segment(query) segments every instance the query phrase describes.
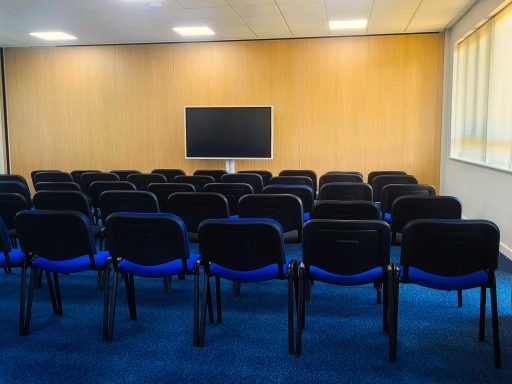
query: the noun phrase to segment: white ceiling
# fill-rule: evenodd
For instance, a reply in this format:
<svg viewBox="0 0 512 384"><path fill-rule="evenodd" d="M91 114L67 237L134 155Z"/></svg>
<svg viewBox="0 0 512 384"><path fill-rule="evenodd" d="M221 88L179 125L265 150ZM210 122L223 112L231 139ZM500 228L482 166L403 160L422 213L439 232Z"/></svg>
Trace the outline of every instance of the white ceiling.
<svg viewBox="0 0 512 384"><path fill-rule="evenodd" d="M55 42L47 42L29 35L30 32L51 31L61 31L77 36L78 40L63 42L62 45L75 44L79 45L121 43L186 41L195 39L182 37L173 31L172 27L206 25L215 31L216 35L195 40L236 40L366 34L406 33L440 31L470 8L477 0L0 0L0 46L28 46L61 45ZM368 26L365 30L329 31L328 20L369 19Z"/></svg>

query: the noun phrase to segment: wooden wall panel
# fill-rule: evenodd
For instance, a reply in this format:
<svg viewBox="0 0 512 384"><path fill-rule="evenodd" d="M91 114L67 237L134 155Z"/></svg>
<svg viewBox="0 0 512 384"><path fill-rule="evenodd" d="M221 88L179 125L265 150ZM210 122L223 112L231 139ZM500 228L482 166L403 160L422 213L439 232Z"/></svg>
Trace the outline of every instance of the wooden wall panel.
<svg viewBox="0 0 512 384"><path fill-rule="evenodd" d="M320 174L330 170L359 170L365 173L375 169L403 169L418 176L421 182L439 184L439 161L443 42L443 34L409 35L261 41L52 48L10 48L5 50L9 126L12 172L28 176L33 168L59 168L65 170L84 168L114 169L135 168L144 171L162 167L179 167L190 173L197 168L224 168L224 161L184 160L184 105L274 105L274 159L237 161L237 169L268 169L275 173L286 168L311 168Z"/></svg>

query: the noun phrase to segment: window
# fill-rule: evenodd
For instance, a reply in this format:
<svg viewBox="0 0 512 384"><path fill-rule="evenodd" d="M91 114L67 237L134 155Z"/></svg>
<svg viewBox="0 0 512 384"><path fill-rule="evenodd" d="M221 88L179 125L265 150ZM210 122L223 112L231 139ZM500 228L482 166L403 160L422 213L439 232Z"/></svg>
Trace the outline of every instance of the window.
<svg viewBox="0 0 512 384"><path fill-rule="evenodd" d="M455 46L454 61L451 157L512 171L512 46L510 42L512 34L512 6L511 4Z"/></svg>

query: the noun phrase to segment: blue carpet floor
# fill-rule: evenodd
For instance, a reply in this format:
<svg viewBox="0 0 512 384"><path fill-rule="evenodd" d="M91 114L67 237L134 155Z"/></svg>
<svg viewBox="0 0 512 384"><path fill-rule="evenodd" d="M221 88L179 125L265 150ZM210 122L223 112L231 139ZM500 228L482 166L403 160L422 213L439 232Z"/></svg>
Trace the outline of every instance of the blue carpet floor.
<svg viewBox="0 0 512 384"><path fill-rule="evenodd" d="M205 348L193 348L192 343L192 310L193 280L190 276L184 281L173 279L172 294L163 295L161 280L136 279L138 321L130 321L122 283L120 287L114 340L111 344L101 340L102 293L96 290L96 273L61 276L64 316L58 317L53 315L46 284L35 295L31 331L28 337L17 337L19 288L19 272L0 275L0 383L161 383L165 382L254 383L512 383L512 321L511 312L512 262L502 257L497 277L503 367L500 371L493 367L490 307L487 311L486 342L478 342L479 289L464 292L464 308L457 308L457 292L439 292L411 285L401 286L399 315L398 360L394 365L388 362L388 338L381 330L381 307L375 303L375 292L372 286L352 287L339 287L316 283L313 288L312 299L307 305L307 328L304 332L302 356L298 358L287 354L287 326L286 283L281 281L242 285L242 295L236 299L231 296L231 282L223 283L223 325L207 325ZM300 254L300 246L287 246L287 257ZM396 247L392 252L395 260L399 251Z"/></svg>

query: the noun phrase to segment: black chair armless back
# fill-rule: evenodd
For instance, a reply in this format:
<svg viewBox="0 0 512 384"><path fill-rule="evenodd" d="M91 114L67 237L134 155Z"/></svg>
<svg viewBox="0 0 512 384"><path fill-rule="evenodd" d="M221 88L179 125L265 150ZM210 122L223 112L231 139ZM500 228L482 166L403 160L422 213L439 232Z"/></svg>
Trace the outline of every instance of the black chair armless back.
<svg viewBox="0 0 512 384"><path fill-rule="evenodd" d="M147 191L148 186L152 183L166 183L167 181L166 177L160 174L153 173L145 174L134 174L128 175L127 180L132 183L136 186L137 190L143 191Z"/></svg>
<svg viewBox="0 0 512 384"><path fill-rule="evenodd" d="M245 170L243 171L239 171L236 173L240 174L249 173L253 174L257 174L261 176L263 181L263 185L266 186L270 181L270 180L273 176L271 172L270 171L262 170Z"/></svg>
<svg viewBox="0 0 512 384"><path fill-rule="evenodd" d="M113 173L101 172L88 172L81 175L80 180L80 184L83 193L90 197L90 186L93 182L100 181L120 181L119 176Z"/></svg>
<svg viewBox="0 0 512 384"><path fill-rule="evenodd" d="M380 213L378 208L375 203L368 201L319 201L314 207L311 214L311 219L322 219L345 220L380 220Z"/></svg>
<svg viewBox="0 0 512 384"><path fill-rule="evenodd" d="M381 192L384 186L391 184L418 184L417 180L414 176L410 175L384 175L378 176L373 178L371 184L373 191L373 197L374 201L379 202L381 201Z"/></svg>
<svg viewBox="0 0 512 384"><path fill-rule="evenodd" d="M1 182L0 183L0 193L14 193L22 195L30 204L31 201L31 196L30 191L27 186L27 185L21 182L15 181L3 181Z"/></svg>
<svg viewBox="0 0 512 384"><path fill-rule="evenodd" d="M155 195L146 191L135 191L106 191L101 193L99 197L99 204L102 214L103 220L107 219L110 214L118 212L156 213L159 212L158 202Z"/></svg>
<svg viewBox="0 0 512 384"><path fill-rule="evenodd" d="M358 200L373 201L373 191L370 185L362 182L330 182L321 186L319 196L319 200L334 200L347 201Z"/></svg>
<svg viewBox="0 0 512 384"><path fill-rule="evenodd" d="M379 176L390 175L407 175L407 173L403 171L398 171L390 170L388 171L373 171L368 174L367 182L370 184L371 184L374 178Z"/></svg>
<svg viewBox="0 0 512 384"><path fill-rule="evenodd" d="M311 212L314 202L314 191L310 186L306 185L271 185L266 186L263 190L263 194L291 194L296 196L301 199L304 212Z"/></svg>
<svg viewBox="0 0 512 384"><path fill-rule="evenodd" d="M201 192L204 186L205 185L211 183L215 183L215 179L211 176L203 175L190 176L186 175L179 175L174 178L173 182L177 183L181 183L192 184L197 192Z"/></svg>
<svg viewBox="0 0 512 384"><path fill-rule="evenodd" d="M310 186L315 192L315 190L313 187L313 182L311 178L310 177L302 176L275 176L271 178L269 182L269 186L278 184L279 185L306 185Z"/></svg>
<svg viewBox="0 0 512 384"><path fill-rule="evenodd" d="M434 187L430 185L422 184L388 184L382 188L381 195L381 211L384 213L391 213L392 205L396 199L402 196L436 196L436 191Z"/></svg>
<svg viewBox="0 0 512 384"><path fill-rule="evenodd" d="M154 193L158 200L161 212L168 212L167 201L170 195L177 192L194 192L196 191L195 187L191 184L183 183L153 183L148 186L148 191Z"/></svg>
<svg viewBox="0 0 512 384"><path fill-rule="evenodd" d="M137 189L134 184L130 182L126 181L95 181L90 184L90 193L92 204L95 208L99 208L99 197L103 192L108 191L133 191Z"/></svg>
<svg viewBox="0 0 512 384"><path fill-rule="evenodd" d="M228 172L224 170L196 170L193 174L193 175L198 176L209 176L214 178L215 182L220 182L223 175L227 174Z"/></svg>
<svg viewBox="0 0 512 384"><path fill-rule="evenodd" d="M141 174L141 172L137 170L114 170L110 172L115 174L119 176L120 181L127 181L128 176L132 174Z"/></svg>
<svg viewBox="0 0 512 384"><path fill-rule="evenodd" d="M73 182L80 184L80 179L82 174L87 173L98 173L102 171L98 170L74 170L70 172L70 173L73 179Z"/></svg>
<svg viewBox="0 0 512 384"><path fill-rule="evenodd" d="M32 184L34 187L36 183L35 180L35 176L37 173L44 172L63 172L59 170L34 170L32 171L31 172L31 176Z"/></svg>
<svg viewBox="0 0 512 384"><path fill-rule="evenodd" d="M226 197L228 202L229 210L230 215L238 215L238 207L239 201L241 197L253 193L251 185L243 183L227 183L223 182L221 183L214 183L205 185L203 189L204 192L214 192L219 193Z"/></svg>
<svg viewBox="0 0 512 384"><path fill-rule="evenodd" d="M318 181L316 172L312 170L282 170L279 174L279 176L301 176L310 178L312 182L312 186L316 193L318 186Z"/></svg>
<svg viewBox="0 0 512 384"><path fill-rule="evenodd" d="M27 188L29 188L28 184L26 180L23 176L19 175L9 174L0 174L0 182L7 181L14 181L23 183Z"/></svg>
<svg viewBox="0 0 512 384"><path fill-rule="evenodd" d="M264 185L263 179L260 175L253 173L254 174L248 173L237 173L235 174L227 174L222 176L221 181L223 183L241 183L248 184L252 187L253 193L261 193L263 189Z"/></svg>
<svg viewBox="0 0 512 384"><path fill-rule="evenodd" d="M81 192L81 188L80 185L75 182L40 182L35 185L35 190L38 191L48 190L57 191L76 191Z"/></svg>
<svg viewBox="0 0 512 384"><path fill-rule="evenodd" d="M361 172L357 171L329 171L325 173L326 175L329 174L348 174L361 175L359 176L363 177L363 174Z"/></svg>
<svg viewBox="0 0 512 384"><path fill-rule="evenodd" d="M84 214L92 222L91 206L87 197L83 193L75 191L39 191L34 196L33 200L34 208L38 210L69 211L75 211Z"/></svg>
<svg viewBox="0 0 512 384"><path fill-rule="evenodd" d="M14 229L14 219L17 213L26 210L30 210L31 206L30 202L26 199L23 195L15 193L0 193L0 216L3 220L8 230Z"/></svg>
<svg viewBox="0 0 512 384"><path fill-rule="evenodd" d="M183 170L179 169L155 169L150 173L160 174L166 177L168 183L172 183L175 177L178 176L182 175L186 175L186 174Z"/></svg>
<svg viewBox="0 0 512 384"><path fill-rule="evenodd" d="M42 182L73 182L73 178L72 177L69 173L59 171L61 172L41 172L37 173L34 177L35 184Z"/></svg>
<svg viewBox="0 0 512 384"><path fill-rule="evenodd" d="M319 188L321 189L325 184L330 183L338 182L363 183L364 181L362 176L358 174L346 173L347 174L337 173L331 173L329 174L325 174L320 177Z"/></svg>

